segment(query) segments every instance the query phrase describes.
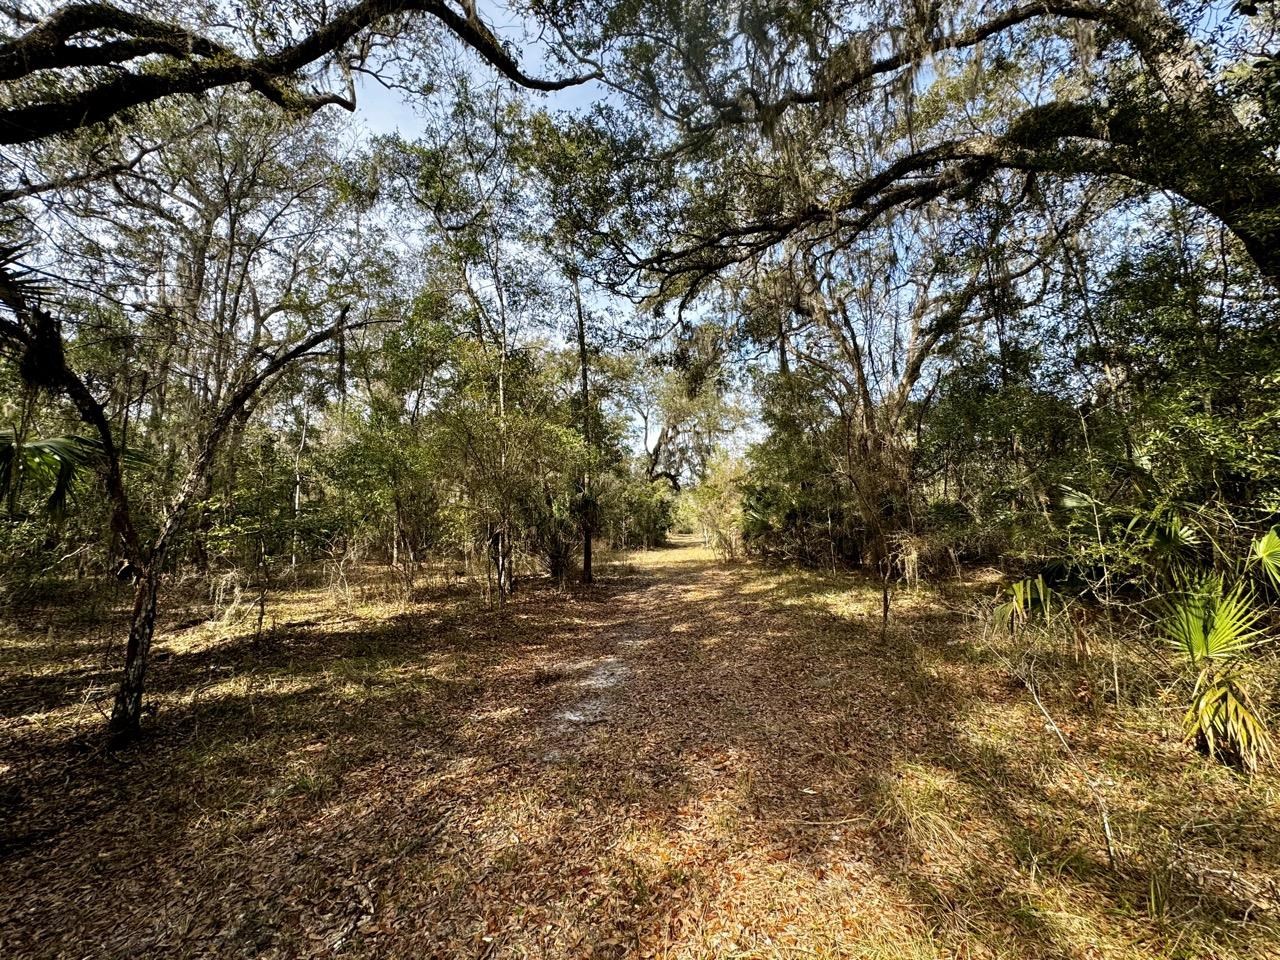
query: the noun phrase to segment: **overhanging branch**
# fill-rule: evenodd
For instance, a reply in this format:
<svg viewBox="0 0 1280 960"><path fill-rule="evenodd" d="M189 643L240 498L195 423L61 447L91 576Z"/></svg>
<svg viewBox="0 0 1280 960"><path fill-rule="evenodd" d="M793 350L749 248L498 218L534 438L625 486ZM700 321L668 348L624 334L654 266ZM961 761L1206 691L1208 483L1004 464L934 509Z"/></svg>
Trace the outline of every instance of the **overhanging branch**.
<svg viewBox="0 0 1280 960"><path fill-rule="evenodd" d="M890 55L860 64L855 63L855 43L847 43L828 59L812 87L802 90L791 90L770 101L764 101L754 89L744 88L732 99L710 99L717 115L707 123L690 125L690 133L705 133L719 126L773 122L789 109L798 106L819 105L837 102L877 77L895 73L908 67L920 65L939 53L976 47L984 41L1034 19L1052 17L1084 21L1122 21L1121 3L1109 7L1083 0L1035 0L1014 7L978 25L950 34L925 39Z"/></svg>
<svg viewBox="0 0 1280 960"><path fill-rule="evenodd" d="M22 35L0 46L0 79L15 83L38 73L75 70L82 89L40 93L34 101L0 109L0 144L28 143L102 122L131 108L176 95L191 94L242 82L282 106L309 112L331 103L353 109L354 101L336 94L301 91L296 85L298 72L337 51L358 35L397 14L420 13L433 18L495 70L514 83L532 90L553 91L596 79L597 73L548 80L528 75L468 3L462 14L441 0L360 0L308 35L274 53L249 58L181 26L129 13L107 3L74 3L63 6ZM143 57L160 57L137 71L125 70L124 64ZM118 72L104 75L83 72L80 67L113 66ZM104 32L125 35L96 43L77 42Z"/></svg>

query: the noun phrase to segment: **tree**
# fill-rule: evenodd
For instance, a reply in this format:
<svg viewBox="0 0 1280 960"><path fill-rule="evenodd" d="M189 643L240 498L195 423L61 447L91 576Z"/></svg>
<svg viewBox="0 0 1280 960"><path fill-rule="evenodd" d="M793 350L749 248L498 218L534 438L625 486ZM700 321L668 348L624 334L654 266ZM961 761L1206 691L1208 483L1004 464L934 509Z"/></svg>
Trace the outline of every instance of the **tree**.
<svg viewBox="0 0 1280 960"><path fill-rule="evenodd" d="M711 324L701 329L701 347L712 355L696 358L698 347L680 343L668 355L659 350L624 354L615 364L622 406L635 421L644 477L649 482L662 482L678 494L684 485L702 477L719 444L741 420L741 411L731 402L721 378L719 354L721 346L711 342L719 333Z"/></svg>
<svg viewBox="0 0 1280 960"><path fill-rule="evenodd" d="M459 334L492 359L494 418L471 417L471 428L484 421L493 437L476 437L466 448L466 457L494 448L483 471L507 477L495 502L503 506L486 535L498 568L499 600L513 584L511 553L521 542L534 544L557 579L567 575L571 551L581 545L583 582L592 581L591 543L598 529L602 475L618 464L617 434L606 413L608 384L596 384L602 371L593 369L600 319L592 308L592 292L577 238L564 212L566 195L543 175L549 153L541 151L529 131L545 130L546 115L531 114L502 90L476 89L465 76L456 82L450 110L415 144L387 141L376 160L376 176L385 194L414 213L424 234L432 237L429 256L441 272L435 294L452 305L451 320ZM571 350L573 393L552 403L542 393L550 388L523 368L532 354L560 369L565 359L534 338L562 339ZM525 488L529 470L542 471L541 493L531 501ZM558 450L563 459L554 468L537 465L544 449ZM566 501L564 471L571 466L577 471ZM558 440L540 432L536 422L560 430ZM475 398L459 397L460 410ZM573 530L567 526L566 511L573 515Z"/></svg>
<svg viewBox="0 0 1280 960"><path fill-rule="evenodd" d="M591 449L593 445L592 421L596 418L590 389L589 354L587 343L587 313L583 305L580 277L571 266L570 280L574 305L574 324L580 381L579 408L580 429L587 448ZM592 471L589 465L584 471L580 482L578 511L581 525L582 543L582 564L581 581L586 584L593 583L592 554L593 540L597 525L597 497L592 478Z"/></svg>
<svg viewBox="0 0 1280 960"><path fill-rule="evenodd" d="M668 157L682 165L680 214L688 229L633 259L636 266L656 272L670 287L699 282L782 243L814 236L851 238L896 210L950 204L1011 173L1025 181L1096 179L1147 193L1169 193L1209 212L1229 228L1264 275L1280 280L1280 167L1275 162L1274 55L1253 55L1271 41L1275 13L1268 5L1249 18L1238 12L1219 26L1211 4L1173 0L1038 0L998 4L925 3L902 7L873 4L754 4L644 5L602 16L605 28L633 38L613 65L612 79L665 120Z"/></svg>
<svg viewBox="0 0 1280 960"><path fill-rule="evenodd" d="M137 586L122 676L109 726L113 737L122 742L137 736L162 574L196 503L204 494L219 451L251 413L254 404L296 362L369 320L352 316L352 305L331 306L342 285L320 281L319 265L333 278L344 273L333 222L344 214L322 138L287 121L251 114L231 94L194 109L209 112L202 136L154 157L106 194L96 191L86 199L83 214L99 222L82 259L87 274L65 278L69 287L93 292L87 299L34 282L11 253L0 271L0 299L10 314L0 318L0 349L16 364L27 386L67 400L101 452L96 463L110 507L112 538ZM166 396L185 378L190 431L178 445L186 461L157 518L143 525L128 481L122 436L129 425L129 411L142 402L93 368L93 355L82 350L81 335L103 319L125 329L115 342L132 345L154 323L167 335L150 371L156 380L135 385L156 414L163 414ZM179 331L192 339L183 346L190 373L176 370ZM135 290L156 289L156 297L136 298ZM130 252L120 259L107 255L125 248Z"/></svg>
<svg viewBox="0 0 1280 960"><path fill-rule="evenodd" d="M704 542L723 560L732 561L738 559L742 545L743 525L743 488L747 475L743 465L719 450L710 461L705 475L699 483L684 494L693 521L701 532Z"/></svg>

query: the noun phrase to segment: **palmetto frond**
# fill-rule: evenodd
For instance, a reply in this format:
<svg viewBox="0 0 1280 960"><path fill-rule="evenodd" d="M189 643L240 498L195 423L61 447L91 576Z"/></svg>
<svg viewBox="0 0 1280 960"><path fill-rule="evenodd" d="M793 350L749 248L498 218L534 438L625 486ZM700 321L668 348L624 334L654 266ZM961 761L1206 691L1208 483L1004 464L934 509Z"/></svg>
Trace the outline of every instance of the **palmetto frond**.
<svg viewBox="0 0 1280 960"><path fill-rule="evenodd" d="M15 244L0 244L0 303L4 303L16 309L18 304L33 298L39 298L47 293L47 286L38 279L38 274L22 264L21 260L27 249L25 245Z"/></svg>
<svg viewBox="0 0 1280 960"><path fill-rule="evenodd" d="M1210 756L1226 753L1233 754L1245 769L1252 771L1273 753L1272 742L1266 724L1248 696L1237 663L1221 671L1203 671L1198 679L1192 702L1184 718L1184 728L1189 738L1199 738Z"/></svg>
<svg viewBox="0 0 1280 960"><path fill-rule="evenodd" d="M21 487L31 483L48 492L44 508L55 517L63 517L74 481L86 470L95 468L105 455L102 443L97 439L72 435L20 441L12 430L0 430L0 499L8 499ZM121 456L124 463L137 466L147 462L145 457L133 451L127 451Z"/></svg>
<svg viewBox="0 0 1280 960"><path fill-rule="evenodd" d="M1198 580L1188 581L1162 605L1161 628L1167 640L1195 666L1207 660L1230 658L1243 653L1262 639L1262 632L1256 628L1263 615L1254 607L1252 593L1243 582L1226 591L1220 576L1209 576Z"/></svg>
<svg viewBox="0 0 1280 960"><path fill-rule="evenodd" d="M1263 572L1273 585L1280 589L1280 528L1272 528L1265 534L1255 540L1252 546L1250 560L1260 566Z"/></svg>
<svg viewBox="0 0 1280 960"><path fill-rule="evenodd" d="M1043 575L1015 582L1009 586L1009 598L994 610L994 619L997 624L1010 631L1038 616L1043 619L1048 620L1055 594L1054 590L1046 584Z"/></svg>
<svg viewBox="0 0 1280 960"><path fill-rule="evenodd" d="M1194 552L1201 544L1202 540L1196 528L1182 519L1178 514L1173 513L1166 519L1153 522L1150 527L1151 546L1156 555L1167 562L1176 560Z"/></svg>
<svg viewBox="0 0 1280 960"><path fill-rule="evenodd" d="M1271 753L1271 741L1264 719L1251 701L1245 685L1246 652L1267 639L1258 626L1263 612L1255 607L1253 593L1243 581L1227 590L1220 575L1187 581L1163 604L1160 626L1165 637L1197 673L1191 704L1184 717L1184 728L1188 738L1200 741L1210 757L1224 752L1235 756L1246 769L1252 770Z"/></svg>

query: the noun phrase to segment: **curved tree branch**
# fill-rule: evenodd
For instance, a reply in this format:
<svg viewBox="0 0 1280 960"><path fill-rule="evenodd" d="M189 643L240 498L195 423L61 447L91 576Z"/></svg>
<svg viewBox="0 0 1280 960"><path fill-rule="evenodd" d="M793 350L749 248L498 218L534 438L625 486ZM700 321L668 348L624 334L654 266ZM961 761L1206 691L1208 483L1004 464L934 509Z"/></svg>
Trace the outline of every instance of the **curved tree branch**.
<svg viewBox="0 0 1280 960"><path fill-rule="evenodd" d="M0 80L19 81L41 72L75 70L88 66L113 66L117 71L107 75L75 73L78 80L89 82L82 89L42 94L38 99L0 110L0 143L26 143L100 123L128 109L176 95L190 94L243 82L274 102L291 109L312 111L331 103L354 109L354 100L331 93L305 93L295 86L300 71L341 49L349 41L395 14L414 13L429 15L500 74L520 86L541 91L558 90L596 78L598 73L555 79L530 77L468 4L461 14L442 0L359 0L301 39L274 53L249 58L181 26L133 14L104 2L72 3L60 8L24 34L0 46ZM162 57L141 70L120 72L123 64L141 57ZM92 44L77 42L104 32L125 36Z"/></svg>
<svg viewBox="0 0 1280 960"><path fill-rule="evenodd" d="M19 186L0 190L0 203L38 195L49 192L73 188L105 179L131 173L149 156L164 149L174 142L176 138L166 138L159 142L141 147L130 156L99 167L41 182L31 182L22 176ZM185 130L180 134L180 138L189 137L206 124L202 123Z"/></svg>
<svg viewBox="0 0 1280 960"><path fill-rule="evenodd" d="M1122 22L1125 18L1122 8L1138 4L1143 0L1129 0L1108 6L1083 0L1034 0L1028 3L1017 4L1005 12L968 29L927 39L885 57L858 64L855 41L847 42L827 60L814 85L810 89L789 91L767 103L751 88L742 89L733 99L710 99L718 115L711 122L690 126L690 133L708 132L718 126L774 121L792 107L833 103L855 91L872 79L923 63L939 53L976 47L985 40L1034 19L1050 16L1083 21Z"/></svg>
<svg viewBox="0 0 1280 960"><path fill-rule="evenodd" d="M1097 103L1068 101L1036 105L1013 119L1002 135L981 134L926 146L892 160L883 168L819 203L790 212L721 224L677 249L661 249L635 266L658 277L667 290L679 283L701 285L727 267L751 259L783 241L821 227L823 236L854 237L894 210L908 208L973 189L999 170L1013 170L1064 177L1119 178L1178 195L1218 217L1241 241L1264 275L1280 280L1280 224L1272 212L1280 208L1280 175L1259 160L1256 145L1239 128L1225 128L1208 117L1188 117L1180 104L1141 113Z"/></svg>

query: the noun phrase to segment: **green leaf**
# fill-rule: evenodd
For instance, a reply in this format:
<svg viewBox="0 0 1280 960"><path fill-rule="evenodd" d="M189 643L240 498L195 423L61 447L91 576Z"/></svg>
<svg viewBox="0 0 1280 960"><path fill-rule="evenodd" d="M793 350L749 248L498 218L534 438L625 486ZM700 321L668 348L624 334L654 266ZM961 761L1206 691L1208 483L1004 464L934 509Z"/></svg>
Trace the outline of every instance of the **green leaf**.
<svg viewBox="0 0 1280 960"><path fill-rule="evenodd" d="M1252 559L1258 563L1267 576L1276 587L1280 589L1280 534L1277 529L1273 527L1264 535L1256 539L1252 546Z"/></svg>
<svg viewBox="0 0 1280 960"><path fill-rule="evenodd" d="M1262 640L1262 633L1256 627L1263 614L1254 607L1252 593L1241 583L1225 593L1221 577L1211 576L1189 583L1162 605L1161 629L1171 644L1193 664L1238 656Z"/></svg>

